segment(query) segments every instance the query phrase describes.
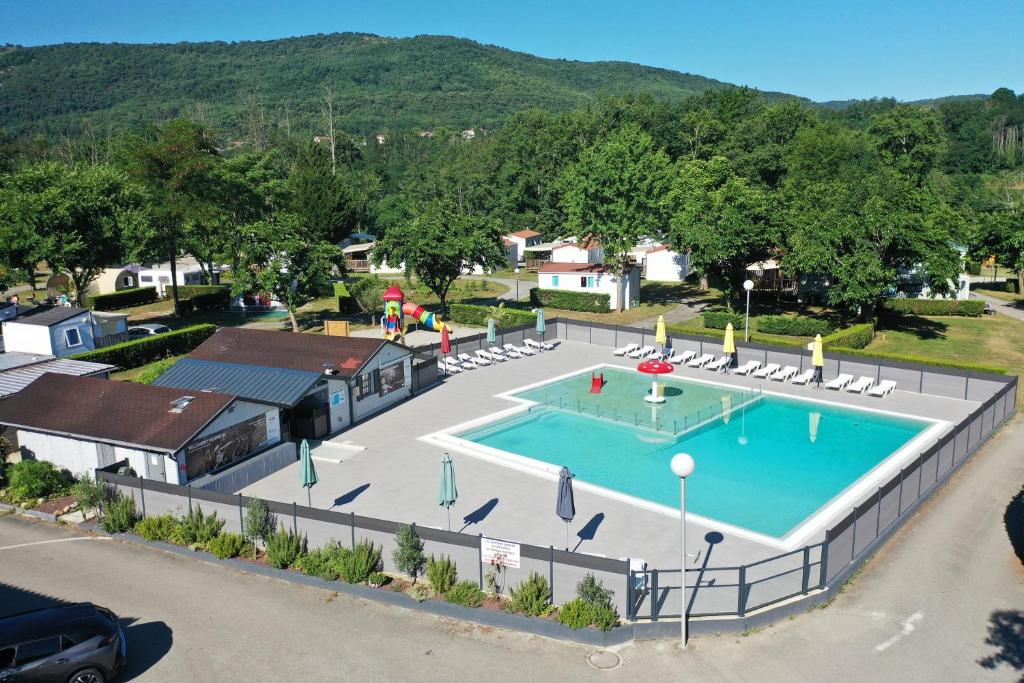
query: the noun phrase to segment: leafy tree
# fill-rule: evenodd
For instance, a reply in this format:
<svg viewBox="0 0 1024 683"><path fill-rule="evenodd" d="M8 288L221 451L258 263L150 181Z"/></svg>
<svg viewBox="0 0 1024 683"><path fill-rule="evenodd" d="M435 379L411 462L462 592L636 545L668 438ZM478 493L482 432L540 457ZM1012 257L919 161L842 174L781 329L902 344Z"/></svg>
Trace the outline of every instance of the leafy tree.
<svg viewBox="0 0 1024 683"><path fill-rule="evenodd" d="M370 196L376 191L377 180L373 173L356 171L345 164L333 168L330 153L319 144L311 143L301 152L288 179L288 189L290 193L290 210L297 215L312 235L336 243L368 224L367 208Z"/></svg>
<svg viewBox="0 0 1024 683"><path fill-rule="evenodd" d="M423 551L424 543L418 535L413 525L400 525L395 535L396 547L393 552L392 557L397 569L411 575L414 581L423 570L427 563L427 558Z"/></svg>
<svg viewBox="0 0 1024 683"><path fill-rule="evenodd" d="M1018 283L1018 292L1024 292L1024 211L1001 210L983 214L972 240L971 251L982 257L995 256L998 262L1017 273Z"/></svg>
<svg viewBox="0 0 1024 683"><path fill-rule="evenodd" d="M940 114L933 110L901 104L884 113L871 118L868 130L876 145L882 161L901 173L913 178L920 186L928 174L944 158L948 145Z"/></svg>
<svg viewBox="0 0 1024 683"><path fill-rule="evenodd" d="M602 243L605 262L618 274L621 288L632 266L629 253L641 238L660 234L664 227L664 198L669 186L670 159L664 152L655 148L652 137L631 123L615 132L599 143L583 151L579 161L568 168L561 178L563 208L566 215L566 226L581 240L596 238ZM617 307L622 310L623 298L620 294Z"/></svg>

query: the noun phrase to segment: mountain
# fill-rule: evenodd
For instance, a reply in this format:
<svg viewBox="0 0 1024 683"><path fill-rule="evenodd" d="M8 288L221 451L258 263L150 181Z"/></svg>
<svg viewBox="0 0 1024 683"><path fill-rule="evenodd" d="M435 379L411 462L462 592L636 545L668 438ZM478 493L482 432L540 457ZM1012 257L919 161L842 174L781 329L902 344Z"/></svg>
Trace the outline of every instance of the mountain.
<svg viewBox="0 0 1024 683"><path fill-rule="evenodd" d="M962 94L908 101L905 103L913 105L928 107L936 107L947 102L955 101L980 100L988 99L990 95L982 94ZM822 108L836 110L843 110L856 103L868 101L868 100L851 99L849 100L833 100L816 103Z"/></svg>
<svg viewBox="0 0 1024 683"><path fill-rule="evenodd" d="M336 91L335 108L344 131L366 134L389 128L402 129L462 128L497 125L516 111L535 106L556 112L570 110L602 94L646 93L672 101L727 84L710 78L623 62L585 62L543 58L454 37L431 36L397 39L365 34L343 33L264 41L157 44L152 45L79 43L37 47L0 47L0 128L14 135L79 133L86 124L101 133L178 116L198 107L208 122L232 134L244 131L255 91L271 124L306 132L320 131L319 102L324 86L332 83ZM782 93L765 93L766 98L782 97Z"/></svg>

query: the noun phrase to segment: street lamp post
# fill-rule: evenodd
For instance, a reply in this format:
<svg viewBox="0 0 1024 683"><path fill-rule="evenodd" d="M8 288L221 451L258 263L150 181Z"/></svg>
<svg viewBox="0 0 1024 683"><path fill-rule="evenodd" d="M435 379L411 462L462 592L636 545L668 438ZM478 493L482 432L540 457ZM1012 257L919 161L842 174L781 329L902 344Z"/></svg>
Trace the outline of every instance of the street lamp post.
<svg viewBox="0 0 1024 683"><path fill-rule="evenodd" d="M748 279L743 282L743 287L746 292L746 302L745 325L745 342L749 342L749 321L750 299L750 293L754 286L754 282Z"/></svg>
<svg viewBox="0 0 1024 683"><path fill-rule="evenodd" d="M520 270L517 266L514 270L516 285L516 299L518 302L519 296L519 278Z"/></svg>
<svg viewBox="0 0 1024 683"><path fill-rule="evenodd" d="M671 461L671 468L674 474L680 478L680 486L681 498L680 502L681 520L680 526L681 550L681 591L682 595L681 606L681 648L685 649L687 645L688 627L687 619L688 605L686 581L686 538L685 515L685 493L686 477L694 472L695 464L693 459L690 455L683 453L674 455Z"/></svg>

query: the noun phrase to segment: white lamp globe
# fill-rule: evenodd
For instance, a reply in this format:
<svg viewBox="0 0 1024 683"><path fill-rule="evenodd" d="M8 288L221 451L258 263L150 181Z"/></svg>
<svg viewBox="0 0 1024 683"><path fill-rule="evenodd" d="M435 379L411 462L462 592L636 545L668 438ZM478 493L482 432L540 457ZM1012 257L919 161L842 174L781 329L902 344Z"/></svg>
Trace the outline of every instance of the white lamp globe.
<svg viewBox="0 0 1024 683"><path fill-rule="evenodd" d="M683 453L674 455L671 461L671 468L673 472L677 477L684 478L692 474L695 468L695 463L693 459L690 455Z"/></svg>
<svg viewBox="0 0 1024 683"><path fill-rule="evenodd" d="M747 291L749 292L753 289L754 285L753 281L748 279L743 282L743 288Z"/></svg>

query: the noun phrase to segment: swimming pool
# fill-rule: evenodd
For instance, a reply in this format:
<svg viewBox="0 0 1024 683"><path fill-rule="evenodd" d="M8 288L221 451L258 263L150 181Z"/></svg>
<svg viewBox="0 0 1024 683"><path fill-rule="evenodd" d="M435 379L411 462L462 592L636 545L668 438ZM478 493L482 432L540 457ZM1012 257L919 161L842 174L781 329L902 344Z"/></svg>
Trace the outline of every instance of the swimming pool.
<svg viewBox="0 0 1024 683"><path fill-rule="evenodd" d="M666 382L680 393L666 392L666 406L656 409L676 420L702 411L701 423L683 430L656 429L642 396L649 390L649 377L630 371L604 368L607 383L601 394L589 394L590 372L516 393L511 396L537 402L530 410L454 434L459 439L557 466L566 466L582 481L671 508L679 507L679 483L668 467L672 456L682 450L692 455L698 467L687 488L687 511L779 540L931 425L927 421L773 395L752 395L720 384L695 382L673 377ZM630 393L638 418L610 419L608 415L629 407ZM552 394L567 395L560 405L550 400ZM646 422L639 419L641 411L647 414Z"/></svg>

